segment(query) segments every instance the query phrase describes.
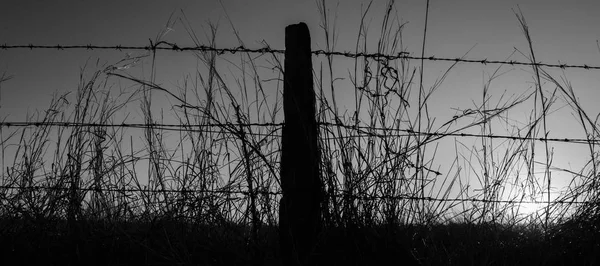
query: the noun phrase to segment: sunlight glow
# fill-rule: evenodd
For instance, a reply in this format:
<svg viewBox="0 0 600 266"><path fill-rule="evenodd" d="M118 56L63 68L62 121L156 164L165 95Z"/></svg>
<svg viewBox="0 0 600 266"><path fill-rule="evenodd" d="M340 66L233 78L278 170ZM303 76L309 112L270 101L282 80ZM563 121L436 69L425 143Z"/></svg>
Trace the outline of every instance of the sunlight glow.
<svg viewBox="0 0 600 266"><path fill-rule="evenodd" d="M527 202L525 203L520 203L519 206L519 214L526 216L533 215L534 217L536 213L539 215L543 215L543 211L544 212L547 205L546 203L541 203L533 202L531 203Z"/></svg>

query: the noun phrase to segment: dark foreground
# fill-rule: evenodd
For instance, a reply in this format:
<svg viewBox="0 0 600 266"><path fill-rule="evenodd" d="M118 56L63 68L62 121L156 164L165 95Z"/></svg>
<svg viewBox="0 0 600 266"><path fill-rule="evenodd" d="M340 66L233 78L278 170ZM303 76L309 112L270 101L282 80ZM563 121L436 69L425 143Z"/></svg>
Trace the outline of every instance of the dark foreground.
<svg viewBox="0 0 600 266"><path fill-rule="evenodd" d="M247 227L230 224L219 226L198 225L170 220L155 220L144 222L123 222L83 221L69 226L65 221L6 218L0 220L0 254L4 265L193 265L280 265L277 227L261 226L255 241ZM553 236L546 236L539 230L523 226L478 225L458 224L427 226L387 226L347 229L336 228L323 231L319 245L315 251L315 264L324 265L599 265L600 244L595 240L599 235L595 226L569 226L554 230Z"/></svg>

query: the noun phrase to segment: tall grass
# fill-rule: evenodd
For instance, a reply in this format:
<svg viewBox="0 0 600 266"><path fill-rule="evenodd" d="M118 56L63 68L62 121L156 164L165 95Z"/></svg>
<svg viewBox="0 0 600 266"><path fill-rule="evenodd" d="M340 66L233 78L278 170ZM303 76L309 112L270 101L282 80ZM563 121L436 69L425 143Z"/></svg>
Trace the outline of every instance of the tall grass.
<svg viewBox="0 0 600 266"><path fill-rule="evenodd" d="M25 128L1 128L3 168L0 212L4 255L27 262L29 251L56 262L68 260L75 264L92 258L111 264L131 263L206 264L278 264L277 227L280 192L279 176L282 80L282 55L222 55L212 51L193 53L200 64L194 76L185 77L179 89L167 88L157 83L156 53L126 58L111 65L85 66L74 94L57 95L45 110L28 119L39 123ZM571 255L593 264L592 254L599 248L591 237L597 235L599 188L597 178L597 119L592 119L578 102L575 91L565 78L556 78L540 66L533 66L535 90L521 95L501 97L494 103L489 87L502 73L502 65L494 70L482 89L480 100L473 99L475 106L459 108L453 117L441 122L430 116L430 101L459 63L452 63L429 89L424 86L425 70L406 59L354 58L350 72L354 109L342 110L335 96L349 88L337 84L336 60L345 60L328 54L315 71L323 180L325 186L324 227L319 256L330 264L367 263L404 251L403 259L413 259L424 265L455 264L486 264L499 261L504 264L553 263L553 257L546 250L559 250L560 259ZM544 194L550 202L552 147L545 141L543 186L534 173L539 150L535 139L548 135L546 120L551 106L559 97L569 104L589 139L590 162L574 176L570 190L555 200L565 203L585 200L589 202L573 210L571 204L547 204L543 215L524 216L518 209L529 197ZM366 22L372 4L366 7L358 30L354 52L393 54L406 51L402 39L404 24L400 23L390 0L382 17L374 51ZM483 135L495 134L498 128L511 128L511 134L525 137L498 142L484 136L474 143L454 139L455 156L442 171L436 158L440 141L450 139L446 134L477 132ZM317 3L327 51L336 51L335 17L323 1ZM210 24L206 42L202 42L183 14L179 21L196 45L217 46L217 27ZM121 115L138 102L144 123L140 128L119 127L129 117ZM532 103L529 123L510 123L508 112ZM534 46L523 14L516 13L529 46L528 58L536 62ZM149 79L125 68L141 61L151 64ZM170 99L172 108L167 115L155 106L157 96ZM471 171L480 190L474 191L468 182ZM549 93L541 85L548 81L557 88ZM153 43L162 41L166 33L161 31ZM129 84L115 93L115 83ZM514 173L527 172L525 180ZM57 122L72 126L52 127ZM240 47L246 45L237 34ZM175 24L170 20L165 29ZM105 254L114 254L111 261Z"/></svg>

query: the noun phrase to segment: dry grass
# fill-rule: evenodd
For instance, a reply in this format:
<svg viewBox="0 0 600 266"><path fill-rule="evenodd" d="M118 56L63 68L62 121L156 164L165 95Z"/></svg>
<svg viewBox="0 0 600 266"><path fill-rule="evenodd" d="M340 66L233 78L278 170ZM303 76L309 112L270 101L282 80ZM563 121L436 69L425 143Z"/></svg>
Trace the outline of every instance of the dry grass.
<svg viewBox="0 0 600 266"><path fill-rule="evenodd" d="M57 95L45 112L29 118L33 121L103 124L120 123L118 113L138 101L146 126L142 129L97 126L53 127L44 124L23 129L6 128L2 130L2 156L10 155L10 164L4 165L0 193L1 257L16 263L44 262L58 264L71 263L171 265L276 265L280 262L277 239L280 135L282 76L280 55L258 58L245 54L228 57L212 52L196 52L195 57L202 63L193 79L186 79L178 93L155 83L155 55L125 59L110 66L97 66L88 77L82 69L81 81L74 95ZM458 133L473 129L491 135L499 123L533 138L545 136L547 111L558 96L569 103L591 141L600 136L596 123L579 104L573 88L565 79L555 78L540 67L534 67L536 90L492 104L488 88L502 67L495 70L482 90L482 99L476 108L464 109L448 121L438 122L427 113L429 100L457 64L451 64L431 89L422 87L423 68L411 66L409 60L392 61L356 58L350 75L354 90L354 110L342 110L336 101L335 57L328 55L319 69L315 69L319 121L351 126L321 126L322 171L326 194L323 233L314 256L324 265L361 265L394 260L429 265L546 265L576 262L591 265L596 263L599 210L598 160L595 144L589 141L590 161L577 175L582 181L572 186L572 191L558 199L563 201L586 200L591 202L576 209L574 216L567 216L568 205L548 205L543 216L532 217L528 222L514 211L526 194L510 194L515 204L500 203L516 168L530 172L521 185L532 184L536 142L529 139L508 140L500 146L483 137L477 146L456 141L454 145L470 152L462 155L458 149L449 169L442 172L435 167L437 144L445 133ZM382 21L376 53L391 54L401 53L403 24L397 23L391 1ZM164 122L162 114L158 116L152 98L160 94L173 102L172 114L184 128L178 132L156 125ZM323 1L319 3L326 42L325 51L335 51L335 24ZM516 126L501 118L507 113L534 100L531 122ZM117 66L139 61L148 61L153 65L149 80L118 70ZM481 192L472 196L464 182L462 164L480 173ZM366 19L368 7L361 20L355 52L368 52ZM530 47L529 58L535 61L534 50L523 15L517 14ZM110 93L114 80L133 84L118 94ZM396 134L398 129L437 132L441 135ZM181 21L196 45L203 45L185 19ZM216 45L216 27L210 26L208 45ZM558 88L550 94L542 89L541 82L550 82ZM267 77L260 64L268 61L275 77ZM422 198L461 198L466 201L427 201ZM228 73L223 65L229 59L237 69ZM551 187L525 187L535 194ZM504 148L503 156L493 156L493 149ZM248 123L273 123L266 126L239 126ZM471 197L487 200L471 205ZM550 150L549 143L542 143L544 152ZM196 127L203 124L217 124L213 127ZM547 152L546 165L553 158Z"/></svg>

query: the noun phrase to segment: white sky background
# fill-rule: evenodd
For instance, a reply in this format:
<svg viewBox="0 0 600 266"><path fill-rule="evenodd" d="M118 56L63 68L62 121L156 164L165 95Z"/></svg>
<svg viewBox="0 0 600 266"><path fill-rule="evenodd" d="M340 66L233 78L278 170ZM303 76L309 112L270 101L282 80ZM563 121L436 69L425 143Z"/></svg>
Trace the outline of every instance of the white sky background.
<svg viewBox="0 0 600 266"><path fill-rule="evenodd" d="M316 3L312 1L222 1L222 5L217 1L10 1L4 2L0 14L0 44L76 45L81 44L106 45L147 45L164 27L172 13L175 19L182 18L182 9L202 42L209 31L207 21L219 25L217 47L226 48L239 46L227 19L226 13L248 48L262 48L263 41L275 49L284 49L284 27L302 21L307 23L311 32L313 50L326 48ZM529 25L537 60L546 63L556 63L600 65L600 52L597 46L600 4L596 1L502 1L486 0L431 1L430 6L425 56L458 58L471 49L466 58L476 59L528 61L518 53L508 58L515 49L528 53L528 45L513 10L521 9ZM6 121L24 121L27 113L44 110L55 93L75 90L79 81L80 69L89 60L91 66L97 61L113 63L124 57L126 52L73 50L12 50L0 50L0 73L5 72L15 78L1 84L0 117ZM453 108L474 108L474 103L481 104L482 87L498 65L459 64L450 74L430 101L431 116L439 120L438 125L455 115ZM361 13L368 3L364 1L328 1L327 6L336 17L337 44L334 51L354 51ZM159 52L156 70L158 83L176 92L186 75L194 75L198 61L189 53ZM407 22L403 37L405 50L415 57L421 54L426 1L396 1L397 13L402 22ZM571 83L584 108L592 118L600 112L598 105L600 77L597 70L567 69L563 72ZM532 69L528 67L503 66L499 72L508 72L491 83L490 92L496 100L505 90L508 97L534 90ZM568 106L548 116L549 138L586 138L570 110ZM554 166L578 171L589 158L589 152L584 145L570 144L552 144L554 148ZM386 1L375 1L366 21L370 26L369 35L376 41ZM424 88L428 89L450 64L425 60ZM177 22L163 39L184 46L194 46L182 24ZM440 143L436 161L443 173L448 174L448 164L442 159L454 157L454 142ZM353 108L353 88L347 87L352 93L344 91L344 81L340 81L336 98L342 110ZM133 103L126 123L142 122L143 117L138 104ZM334 66L340 77L346 77L350 60L338 57ZM524 122L531 109L511 111L511 118ZM143 73L147 79L151 63L147 60L129 73ZM158 97L153 104L168 113L172 103ZM555 175L557 188L565 185L570 176ZM467 145L481 140L473 138L460 140ZM560 99L554 106L553 111L566 104ZM547 85L544 89L551 92L555 86ZM549 70L551 74L561 75L561 71ZM315 70L319 67L317 59L313 59ZM411 61L412 66L418 66L421 62Z"/></svg>

